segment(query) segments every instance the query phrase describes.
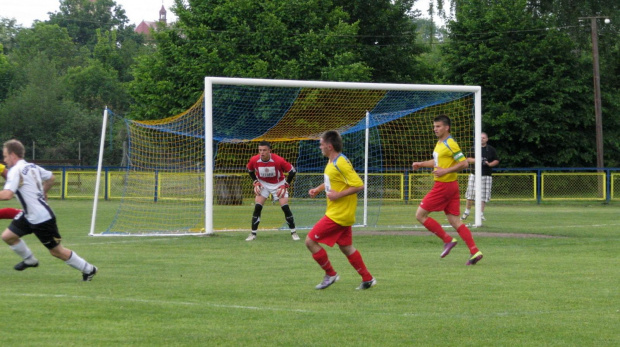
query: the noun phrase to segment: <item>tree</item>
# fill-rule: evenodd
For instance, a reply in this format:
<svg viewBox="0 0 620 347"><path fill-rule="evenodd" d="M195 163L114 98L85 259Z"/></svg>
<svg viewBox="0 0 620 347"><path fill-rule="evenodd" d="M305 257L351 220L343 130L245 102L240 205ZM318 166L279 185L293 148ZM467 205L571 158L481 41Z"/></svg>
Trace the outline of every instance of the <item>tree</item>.
<svg viewBox="0 0 620 347"><path fill-rule="evenodd" d="M80 106L66 97L65 89L58 72L56 65L48 63L47 57L43 55L30 57L32 59L20 67L24 82L21 88L13 90L0 107L0 121L3 125L0 129L0 136L5 139L12 138L17 138L26 144L37 142L37 159L76 159L78 155L78 143L82 143L85 148L98 148L92 134L97 134L96 125L100 123L99 118L82 110ZM96 150L82 152L90 162L95 158Z"/></svg>
<svg viewBox="0 0 620 347"><path fill-rule="evenodd" d="M67 94L76 102L82 105L85 109L94 111L99 110L103 110L106 106L114 110L122 111L127 109L129 104L128 96L122 84L118 79L118 72L94 59L90 59L86 64L69 68L64 78L63 83L67 89Z"/></svg>
<svg viewBox="0 0 620 347"><path fill-rule="evenodd" d="M125 10L113 0L61 0L60 11L50 14L50 19L48 23L57 25L66 29L69 35L80 49L85 49L92 53L93 57L114 68L118 73L118 79L123 82L127 82L133 79L130 71L136 57L143 51L145 39L142 35L134 32L135 25L128 25L128 19L125 14Z"/></svg>
<svg viewBox="0 0 620 347"><path fill-rule="evenodd" d="M12 78L11 75L11 67L6 56L2 52L4 46L0 43L0 103L5 98L8 91L8 87Z"/></svg>
<svg viewBox="0 0 620 347"><path fill-rule="evenodd" d="M96 163L101 114L106 105L121 113L128 109L131 100L125 84L132 79L131 68L135 57L148 48L144 44L144 37L133 32L133 26L128 26L124 11L111 0L84 1L78 0L61 0L61 11L51 14L50 22L37 22L30 28L15 28L14 21L1 19L0 24L0 42L10 44L10 49L3 49L0 53L0 119L3 123L0 134L4 138L16 137L27 143L37 141L37 159L77 159L79 143L82 145L81 152L84 165Z"/></svg>
<svg viewBox="0 0 620 347"><path fill-rule="evenodd" d="M58 12L50 13L49 23L58 25L66 29L69 34L78 45L93 48L97 41L96 30L109 31L116 29L123 31L128 23L128 19L125 14L125 10L113 0L99 0L95 1L87 0L60 0L60 7Z"/></svg>
<svg viewBox="0 0 620 347"><path fill-rule="evenodd" d="M98 147L96 141L100 128L100 116L104 105L111 100L119 100L119 95L127 97L123 90L116 71L89 57L89 52L78 48L68 34L65 28L37 21L32 28L20 30L15 39L15 48L5 57L9 64L10 82L5 89L1 89L3 99L0 105L0 137L5 138L18 138L27 144L37 142L37 159L76 159L78 155L78 145L82 145L82 157L84 165L96 162ZM0 77L6 64L0 63ZM0 53L0 60L6 56Z"/></svg>
<svg viewBox="0 0 620 347"><path fill-rule="evenodd" d="M15 19L11 19L0 16L0 45L3 45L3 49L0 53L8 54L12 50L15 45L15 38L21 27L17 24Z"/></svg>
<svg viewBox="0 0 620 347"><path fill-rule="evenodd" d="M362 59L372 70L372 81L377 82L388 82L427 83L432 82L433 77L429 70L424 65L417 62L416 58L429 49L425 46L417 43L416 36L418 35L416 18L420 14L411 10L415 0L384 0L364 1L334 0L334 5L342 7L350 16L349 23L359 23L359 30L356 38L358 43Z"/></svg>
<svg viewBox="0 0 620 347"><path fill-rule="evenodd" d="M327 0L296 1L282 0L253 1L247 0L221 0L217 1L195 0L184 1L177 0L173 9L178 18L177 24L170 28L162 28L153 34L157 50L151 55L142 57L134 70L135 79L131 84L131 92L137 102L133 106L131 116L138 118L153 119L178 113L192 105L202 92L204 76L253 77L295 79L326 80L372 81L374 71L364 59L359 38L360 22L352 20L346 11Z"/></svg>
<svg viewBox="0 0 620 347"><path fill-rule="evenodd" d="M0 102L2 102L6 97L14 78L14 66L9 62L8 55L12 50L15 45L16 36L21 27L17 25L15 19L0 17Z"/></svg>
<svg viewBox="0 0 620 347"><path fill-rule="evenodd" d="M553 16L534 11L525 0L464 0L457 3L456 20L449 23L450 41L445 45L444 56L449 67L448 79L454 83L478 85L483 86L483 125L497 145L503 165L520 167L539 166L594 166L594 119L586 116L589 112L587 77L583 72L589 69L585 62L575 51L575 45L566 31L556 29Z"/></svg>
<svg viewBox="0 0 620 347"><path fill-rule="evenodd" d="M421 18L423 19L416 19L418 34L418 38L422 44L428 47L428 51L420 55L416 60L420 65L419 70L425 71L429 74L428 83L437 84L447 84L450 82L445 79L447 66L442 54L441 46L447 42L448 34L446 27L437 27L433 20Z"/></svg>
<svg viewBox="0 0 620 347"><path fill-rule="evenodd" d="M12 61L17 63L28 62L34 57L42 56L46 58L46 64L54 64L63 74L67 68L80 62L84 57L80 52L79 47L75 45L69 36L67 30L57 25L52 25L41 22L36 22L32 28L20 30L16 37L17 45L10 56Z"/></svg>

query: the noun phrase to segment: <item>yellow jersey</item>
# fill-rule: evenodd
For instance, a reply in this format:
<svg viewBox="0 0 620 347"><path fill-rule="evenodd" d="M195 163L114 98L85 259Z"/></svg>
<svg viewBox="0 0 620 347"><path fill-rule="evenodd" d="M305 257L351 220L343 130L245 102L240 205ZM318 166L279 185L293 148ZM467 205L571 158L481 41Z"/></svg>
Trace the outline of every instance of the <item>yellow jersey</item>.
<svg viewBox="0 0 620 347"><path fill-rule="evenodd" d="M5 172L6 168L6 165L0 163L0 175Z"/></svg>
<svg viewBox="0 0 620 347"><path fill-rule="evenodd" d="M467 160L456 141L450 135L448 138L442 141L438 141L434 149L433 155L435 168L449 168L460 162ZM451 182L457 180L457 172L453 172L440 177L435 177L434 180L441 182Z"/></svg>
<svg viewBox="0 0 620 347"><path fill-rule="evenodd" d="M339 192L344 190L349 187L359 187L363 186L363 182L354 169L351 163L345 155L341 154L333 161L329 161L324 171L324 177L325 191L333 190ZM325 215L338 224L342 226L350 226L354 224L357 204L357 194L351 194L333 201L327 199L327 207Z"/></svg>

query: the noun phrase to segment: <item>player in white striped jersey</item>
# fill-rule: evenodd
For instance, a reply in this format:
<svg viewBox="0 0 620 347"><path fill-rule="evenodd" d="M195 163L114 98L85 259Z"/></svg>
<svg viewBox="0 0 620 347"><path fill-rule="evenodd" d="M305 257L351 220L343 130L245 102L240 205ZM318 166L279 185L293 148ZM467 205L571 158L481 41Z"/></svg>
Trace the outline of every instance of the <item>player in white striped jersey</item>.
<svg viewBox="0 0 620 347"><path fill-rule="evenodd" d="M8 140L3 147L3 156L9 170L4 188L0 193L0 200L10 200L15 195L23 207L23 212L17 215L6 230L2 234L2 240L6 242L15 253L22 257L23 261L14 266L15 270L22 271L29 267L37 267L39 262L21 237L34 233L41 242L49 251L51 255L64 261L70 266L82 272L82 281L90 281L97 272L97 267L89 263L71 250L61 245L61 237L58 231L55 214L47 203L47 192L52 186L54 179L53 173L34 164L26 162L23 158L26 150L19 140Z"/></svg>

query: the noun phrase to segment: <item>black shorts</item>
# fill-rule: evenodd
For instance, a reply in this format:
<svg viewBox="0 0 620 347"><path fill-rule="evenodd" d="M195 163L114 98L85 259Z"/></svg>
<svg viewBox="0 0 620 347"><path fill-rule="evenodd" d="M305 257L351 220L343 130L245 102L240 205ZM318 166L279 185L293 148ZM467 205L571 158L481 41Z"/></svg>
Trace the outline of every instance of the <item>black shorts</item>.
<svg viewBox="0 0 620 347"><path fill-rule="evenodd" d="M23 213L19 218L13 220L8 228L10 230L21 238L26 235L34 233L43 245L48 249L52 249L61 243L61 236L60 236L55 217L49 220L38 224L31 224L25 217Z"/></svg>

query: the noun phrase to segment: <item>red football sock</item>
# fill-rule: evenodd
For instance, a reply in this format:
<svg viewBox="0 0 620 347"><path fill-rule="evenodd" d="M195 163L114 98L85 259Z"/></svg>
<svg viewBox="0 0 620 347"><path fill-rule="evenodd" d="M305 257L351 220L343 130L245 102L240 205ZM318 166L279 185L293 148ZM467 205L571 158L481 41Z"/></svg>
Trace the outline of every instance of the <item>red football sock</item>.
<svg viewBox="0 0 620 347"><path fill-rule="evenodd" d="M423 225L430 231L437 235L438 237L442 239L444 243L446 243L451 242L453 238L447 233L444 230L438 222L432 218L428 217L430 218L427 218Z"/></svg>
<svg viewBox="0 0 620 347"><path fill-rule="evenodd" d="M323 249L322 248L319 252L312 254L312 256L322 269L324 269L327 275L331 276L335 276L336 274L328 258L327 252Z"/></svg>
<svg viewBox="0 0 620 347"><path fill-rule="evenodd" d="M462 224L457 230L457 231L459 235L464 241L470 250L470 252L472 255L478 252L479 250L476 245L470 230L465 224Z"/></svg>
<svg viewBox="0 0 620 347"><path fill-rule="evenodd" d="M21 212L21 210L13 208L1 208L0 211L0 219L14 219L15 216Z"/></svg>
<svg viewBox="0 0 620 347"><path fill-rule="evenodd" d="M359 251L356 250L355 252L348 256L347 255L348 260L350 263L361 276L363 281L368 281L372 280L372 276L367 269L365 265L361 255Z"/></svg>

